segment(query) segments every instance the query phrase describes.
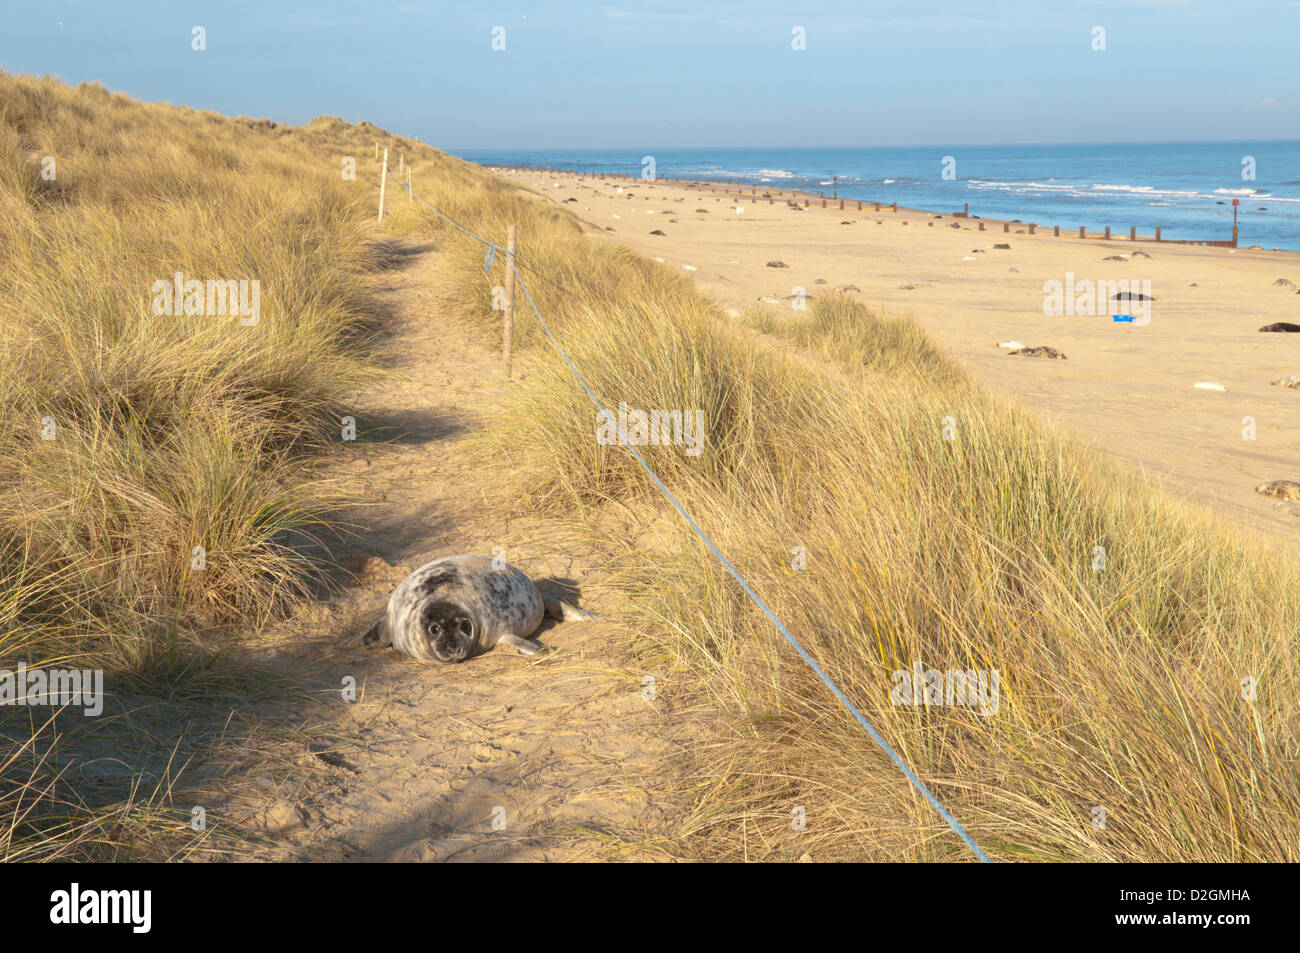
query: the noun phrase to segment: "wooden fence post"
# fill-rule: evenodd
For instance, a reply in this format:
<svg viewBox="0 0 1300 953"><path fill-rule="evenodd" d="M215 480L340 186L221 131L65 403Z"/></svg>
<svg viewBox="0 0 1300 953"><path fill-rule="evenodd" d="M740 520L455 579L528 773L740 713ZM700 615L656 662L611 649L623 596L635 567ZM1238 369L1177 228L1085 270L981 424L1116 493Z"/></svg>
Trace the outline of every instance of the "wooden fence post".
<svg viewBox="0 0 1300 953"><path fill-rule="evenodd" d="M1009 223L1004 223L1004 233L1009 233L1010 229L1009 228Z"/></svg>
<svg viewBox="0 0 1300 953"><path fill-rule="evenodd" d="M386 179L388 156L388 150L384 149L383 166L381 172L381 187L379 199L378 220L381 223L384 209L384 200L386 184Z"/></svg>
<svg viewBox="0 0 1300 953"><path fill-rule="evenodd" d="M1028 226L1028 234L1033 235L1035 234L1036 225L1031 222Z"/></svg>
<svg viewBox="0 0 1300 953"><path fill-rule="evenodd" d="M1111 239L1111 229L1108 224L1105 228L1105 239L1107 240Z"/></svg>
<svg viewBox="0 0 1300 953"><path fill-rule="evenodd" d="M1130 226L1130 240L1132 241L1136 240L1136 226Z"/></svg>
<svg viewBox="0 0 1300 953"><path fill-rule="evenodd" d="M513 325L514 321L514 301L515 267L514 257L516 249L516 224L509 224L507 232L506 279L505 290L505 307L503 333L503 366L506 377L511 378Z"/></svg>
<svg viewBox="0 0 1300 953"><path fill-rule="evenodd" d="M978 224L978 231L985 231L985 223L982 219Z"/></svg>
<svg viewBox="0 0 1300 953"><path fill-rule="evenodd" d="M1156 226L1155 233L1155 241L1159 242L1162 240L1161 235L1161 226Z"/></svg>
<svg viewBox="0 0 1300 953"><path fill-rule="evenodd" d="M1086 238L1085 227L1080 225L1079 232L1079 238Z"/></svg>
<svg viewBox="0 0 1300 953"><path fill-rule="evenodd" d="M1060 226L1054 226L1054 237L1060 237Z"/></svg>
<svg viewBox="0 0 1300 953"><path fill-rule="evenodd" d="M408 195L411 202L414 202L414 197L413 190L411 186L412 177L411 172L408 168L406 175L406 186L408 191Z"/></svg>

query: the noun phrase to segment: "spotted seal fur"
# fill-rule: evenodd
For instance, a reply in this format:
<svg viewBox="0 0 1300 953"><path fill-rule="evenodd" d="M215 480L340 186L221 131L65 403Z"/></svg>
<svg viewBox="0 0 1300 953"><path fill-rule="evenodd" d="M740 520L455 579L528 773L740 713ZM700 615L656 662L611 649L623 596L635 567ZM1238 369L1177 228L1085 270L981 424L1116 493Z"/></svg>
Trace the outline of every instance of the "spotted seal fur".
<svg viewBox="0 0 1300 953"><path fill-rule="evenodd" d="M1293 504L1300 503L1300 483L1289 480L1275 480L1255 486L1255 491L1264 495L1274 497Z"/></svg>
<svg viewBox="0 0 1300 953"><path fill-rule="evenodd" d="M544 647L532 637L547 612L560 621L582 621L593 617L563 600L543 596L530 578L516 567L484 557L450 556L430 562L411 573L391 594L385 615L376 620L363 637L364 644L374 647L389 645L421 661L462 662L503 643L530 657L544 652Z"/></svg>

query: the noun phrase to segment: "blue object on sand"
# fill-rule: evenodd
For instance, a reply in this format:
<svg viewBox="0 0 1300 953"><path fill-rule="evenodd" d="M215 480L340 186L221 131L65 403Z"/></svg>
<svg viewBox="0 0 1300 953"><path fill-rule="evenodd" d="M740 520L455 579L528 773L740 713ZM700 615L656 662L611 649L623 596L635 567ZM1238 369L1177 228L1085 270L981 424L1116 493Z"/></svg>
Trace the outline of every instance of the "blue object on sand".
<svg viewBox="0 0 1300 953"><path fill-rule="evenodd" d="M1113 322L1127 322L1131 323L1135 321L1132 315L1113 315Z"/></svg>

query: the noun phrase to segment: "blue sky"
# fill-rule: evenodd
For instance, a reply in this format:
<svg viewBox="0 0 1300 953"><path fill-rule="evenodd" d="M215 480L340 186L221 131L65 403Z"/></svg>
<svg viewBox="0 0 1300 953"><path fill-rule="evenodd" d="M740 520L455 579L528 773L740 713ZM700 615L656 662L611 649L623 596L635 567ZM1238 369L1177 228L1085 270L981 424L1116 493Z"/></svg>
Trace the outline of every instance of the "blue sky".
<svg viewBox="0 0 1300 953"><path fill-rule="evenodd" d="M661 2L420 2L105 0L0 0L0 67L13 73L52 74L72 83L93 79L136 97L300 124L321 113L366 120L446 149L948 144L1184 140L1291 139L1300 135L1300 2L1177 0L1039 0L1035 2L920 0L772 3ZM207 50L191 50L191 30L204 26ZM792 50L792 29L805 28L806 50ZM493 27L505 28L505 51L492 50ZM1105 51L1093 50L1094 27L1105 28Z"/></svg>

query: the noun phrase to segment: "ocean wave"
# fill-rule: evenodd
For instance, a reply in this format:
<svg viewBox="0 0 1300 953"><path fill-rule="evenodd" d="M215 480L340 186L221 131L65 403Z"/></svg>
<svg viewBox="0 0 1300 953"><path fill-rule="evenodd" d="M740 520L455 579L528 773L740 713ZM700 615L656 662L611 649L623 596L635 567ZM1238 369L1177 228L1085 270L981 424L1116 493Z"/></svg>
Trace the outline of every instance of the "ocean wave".
<svg viewBox="0 0 1300 953"><path fill-rule="evenodd" d="M1253 197L1259 200L1271 203L1300 203L1300 198L1288 197L1282 197L1271 195L1258 195Z"/></svg>
<svg viewBox="0 0 1300 953"><path fill-rule="evenodd" d="M1199 195L1195 190L1161 189L1150 186L1145 186L1106 184L1095 184L1091 186L1092 191L1114 192L1145 195L1172 196L1182 196L1193 197Z"/></svg>
<svg viewBox="0 0 1300 953"><path fill-rule="evenodd" d="M710 178L731 178L761 180L766 180L770 178L779 178L786 179L795 177L796 173L786 170L775 169L749 170L733 170L720 167L708 169L693 169L688 171Z"/></svg>
<svg viewBox="0 0 1300 953"><path fill-rule="evenodd" d="M1141 186L1094 184L1091 191L1112 192L1145 196L1177 197L1192 198L1203 198L1208 197L1194 190L1166 189L1161 189L1150 186Z"/></svg>
<svg viewBox="0 0 1300 953"><path fill-rule="evenodd" d="M993 180L984 180L972 179L968 181L968 188L984 190L1010 190L1014 189L1023 190L1038 189L1036 190L1062 192L1079 188L1075 185L1034 182L1008 182Z"/></svg>
<svg viewBox="0 0 1300 953"><path fill-rule="evenodd" d="M1250 188L1235 189L1219 188L1215 190L1214 194L1243 195L1249 195L1258 194L1259 190Z"/></svg>
<svg viewBox="0 0 1300 953"><path fill-rule="evenodd" d="M678 170L669 170L689 174L699 175L708 178L716 178L729 177L733 178L754 177L756 173L749 171L742 171L730 170L719 166L717 167L705 167L685 168ZM661 170L665 168L660 165Z"/></svg>

